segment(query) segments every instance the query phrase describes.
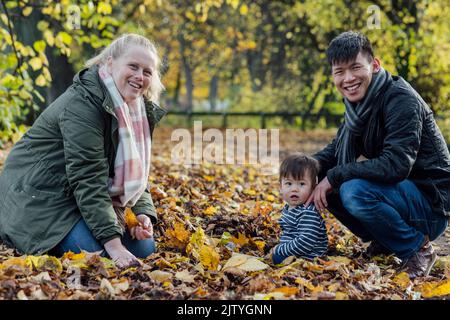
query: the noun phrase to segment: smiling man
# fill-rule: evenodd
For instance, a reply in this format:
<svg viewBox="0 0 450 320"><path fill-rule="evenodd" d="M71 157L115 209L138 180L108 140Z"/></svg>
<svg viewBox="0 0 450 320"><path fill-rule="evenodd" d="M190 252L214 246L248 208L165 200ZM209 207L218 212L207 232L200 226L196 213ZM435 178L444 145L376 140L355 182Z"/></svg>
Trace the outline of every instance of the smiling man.
<svg viewBox="0 0 450 320"><path fill-rule="evenodd" d="M393 253L403 261L402 270L408 272L411 278L428 275L436 259L436 254L430 242L440 236L447 226L450 213L450 155L443 137L435 121L431 110L416 91L401 77L393 76L381 67L380 59L375 58L370 42L363 34L355 32L344 32L332 40L327 51L327 57L331 67L334 84L343 97L346 111L344 123L340 127L335 138L326 148L314 155L321 165L320 182L305 205L313 201L319 210L329 209L343 224L364 241L371 241L365 255L369 257L383 253Z"/></svg>

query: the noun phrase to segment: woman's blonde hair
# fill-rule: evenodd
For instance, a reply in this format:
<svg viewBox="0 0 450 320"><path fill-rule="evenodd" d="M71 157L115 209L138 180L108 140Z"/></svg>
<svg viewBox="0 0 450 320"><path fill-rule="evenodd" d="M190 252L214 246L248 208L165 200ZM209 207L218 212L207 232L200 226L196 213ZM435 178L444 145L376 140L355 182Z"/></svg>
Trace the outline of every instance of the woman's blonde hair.
<svg viewBox="0 0 450 320"><path fill-rule="evenodd" d="M160 94L164 87L161 81L160 66L161 61L158 54L156 47L150 40L143 36L131 33L129 34L124 34L117 38L111 44L105 48L96 56L88 60L85 64L86 67L90 67L94 65L100 65L105 64L110 56L115 60L125 54L130 45L136 45L141 46L149 50L154 56L156 60L156 69L153 74L150 86L148 90L144 95L147 99L158 103Z"/></svg>

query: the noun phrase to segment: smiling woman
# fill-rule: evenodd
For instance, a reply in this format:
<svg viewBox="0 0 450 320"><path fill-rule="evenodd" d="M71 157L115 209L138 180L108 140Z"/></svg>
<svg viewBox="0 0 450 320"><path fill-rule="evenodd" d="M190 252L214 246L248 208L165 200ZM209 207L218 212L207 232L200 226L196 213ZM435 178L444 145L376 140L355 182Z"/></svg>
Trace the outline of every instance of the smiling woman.
<svg viewBox="0 0 450 320"><path fill-rule="evenodd" d="M147 186L150 170L151 138L154 127L165 113L157 104L160 93L163 88L158 71L160 61L155 46L145 37L134 34L126 34L115 40L98 55L87 62L86 67L77 74L72 85L53 103L43 112L30 129L12 149L5 163L0 179L0 236L6 243L27 254L40 254L47 252L60 256L65 252L102 251L123 267L138 263L138 258L145 258L155 250L152 225L157 220L155 209ZM130 208L136 214L139 225L132 227L125 225L125 208Z"/></svg>

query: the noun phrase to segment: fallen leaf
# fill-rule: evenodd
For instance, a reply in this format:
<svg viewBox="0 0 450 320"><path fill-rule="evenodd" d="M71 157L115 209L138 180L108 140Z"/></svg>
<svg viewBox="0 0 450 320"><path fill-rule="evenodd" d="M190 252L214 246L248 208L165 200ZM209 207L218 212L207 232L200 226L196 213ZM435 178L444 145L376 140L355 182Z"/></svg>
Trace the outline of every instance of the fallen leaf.
<svg viewBox="0 0 450 320"><path fill-rule="evenodd" d="M128 228L130 229L139 225L140 223L135 214L133 213L131 209L127 207L125 211L125 222Z"/></svg>
<svg viewBox="0 0 450 320"><path fill-rule="evenodd" d="M411 282L409 276L406 272L401 272L394 277L393 282L397 285L404 290L406 290L411 284Z"/></svg>
<svg viewBox="0 0 450 320"><path fill-rule="evenodd" d="M17 298L20 300L29 300L27 296L26 295L23 290L20 290L17 294Z"/></svg>
<svg viewBox="0 0 450 320"><path fill-rule="evenodd" d="M111 284L108 279L104 278L101 281L100 286L100 290L107 294L111 296L115 296L116 292L114 288Z"/></svg>
<svg viewBox="0 0 450 320"><path fill-rule="evenodd" d="M13 266L19 267L22 268L28 268L29 266L29 265L24 257L14 257L8 259L2 263L0 265L0 269L7 269Z"/></svg>
<svg viewBox="0 0 450 320"><path fill-rule="evenodd" d="M183 271L176 272L175 277L177 279L183 282L189 283L193 283L194 281L195 275L189 274L191 273L187 270L183 270Z"/></svg>
<svg viewBox="0 0 450 320"><path fill-rule="evenodd" d="M285 287L280 287L273 290L272 292L280 292L284 294L286 296L296 295L299 291L300 290L296 287L292 287L284 286Z"/></svg>
<svg viewBox="0 0 450 320"><path fill-rule="evenodd" d="M226 270L230 268L237 268L244 271L248 272L255 271L259 271L267 269L269 266L255 257L243 254L237 253L233 253L232 257L227 261L223 267L223 270Z"/></svg>
<svg viewBox="0 0 450 320"><path fill-rule="evenodd" d="M168 243L169 245L182 249L184 249L188 243L191 233L185 228L184 224L183 224L179 222L175 222L174 227L173 229L169 229L165 232L169 240Z"/></svg>
<svg viewBox="0 0 450 320"><path fill-rule="evenodd" d="M421 292L422 296L426 298L432 298L432 297L448 295L450 294L450 279L448 279L443 281L437 282L431 282L422 284L415 287L415 290Z"/></svg>
<svg viewBox="0 0 450 320"><path fill-rule="evenodd" d="M202 245L199 252L200 260L201 264L206 268L213 271L217 270L217 268L219 264L220 258L219 254L215 251L215 249L211 247L206 245Z"/></svg>
<svg viewBox="0 0 450 320"><path fill-rule="evenodd" d="M217 209L215 207L211 206L209 206L206 210L205 208L204 214L209 215L213 215L217 213Z"/></svg>
<svg viewBox="0 0 450 320"><path fill-rule="evenodd" d="M238 238L234 237L231 237L231 241L237 245L239 245L241 247L249 243L250 239L245 236L244 234L240 233L238 233Z"/></svg>
<svg viewBox="0 0 450 320"><path fill-rule="evenodd" d="M162 283L163 282L172 279L173 275L171 273L159 270L155 270L151 272L147 275L154 281Z"/></svg>

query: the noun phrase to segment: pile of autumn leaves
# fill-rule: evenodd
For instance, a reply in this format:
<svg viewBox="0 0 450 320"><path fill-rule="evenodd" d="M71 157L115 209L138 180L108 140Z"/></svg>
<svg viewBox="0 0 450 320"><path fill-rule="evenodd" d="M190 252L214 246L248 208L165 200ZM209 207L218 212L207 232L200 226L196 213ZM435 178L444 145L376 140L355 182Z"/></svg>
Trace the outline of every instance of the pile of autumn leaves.
<svg viewBox="0 0 450 320"><path fill-rule="evenodd" d="M311 261L289 258L280 265L273 265L267 255L269 249L276 244L280 231L277 223L282 205L279 198L277 175L262 175L258 166L232 166L208 164L188 167L170 164L170 144L162 143L155 146L151 182L151 191L160 220L154 227L159 251L142 261L142 266L121 270L117 269L113 262L94 253L67 253L60 259L50 256L19 256L12 250L0 245L0 298L5 299L259 299L401 299L442 298L450 295L450 257L440 257L429 277L410 281L407 275L396 271L399 262L393 257L380 256L368 261L360 256L365 246L330 215L325 216L329 235L330 255ZM132 213L127 212L127 223L132 226L136 221Z"/></svg>

